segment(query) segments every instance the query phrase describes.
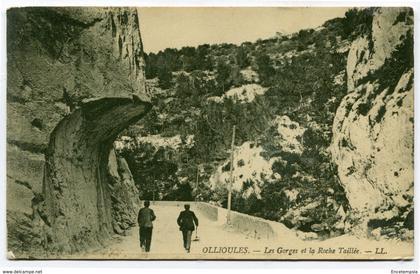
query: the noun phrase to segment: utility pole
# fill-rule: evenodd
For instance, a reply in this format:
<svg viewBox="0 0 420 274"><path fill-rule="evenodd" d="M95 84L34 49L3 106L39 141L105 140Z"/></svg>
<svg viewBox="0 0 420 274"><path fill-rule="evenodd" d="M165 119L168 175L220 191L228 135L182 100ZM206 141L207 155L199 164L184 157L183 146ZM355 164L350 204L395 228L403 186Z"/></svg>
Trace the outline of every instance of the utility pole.
<svg viewBox="0 0 420 274"><path fill-rule="evenodd" d="M228 189L228 196L227 215L227 224L230 225L231 223L231 199L233 183L233 170L234 156L234 152L235 132L235 124L233 127L232 139L231 148L230 171L230 179Z"/></svg>
<svg viewBox="0 0 420 274"><path fill-rule="evenodd" d="M198 193L198 189L199 179L200 165L197 165L197 171L196 178L195 193L195 200L197 203Z"/></svg>

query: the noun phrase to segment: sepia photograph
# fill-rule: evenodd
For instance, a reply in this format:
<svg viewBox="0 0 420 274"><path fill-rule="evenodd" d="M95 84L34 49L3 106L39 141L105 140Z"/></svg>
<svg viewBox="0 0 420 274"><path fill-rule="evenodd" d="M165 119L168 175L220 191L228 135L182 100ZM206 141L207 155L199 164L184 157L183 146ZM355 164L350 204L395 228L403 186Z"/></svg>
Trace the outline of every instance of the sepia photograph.
<svg viewBox="0 0 420 274"><path fill-rule="evenodd" d="M6 186L7 258L11 260L326 260L414 260L414 13L411 7L350 7L15 7L7 9L7 103Z"/></svg>

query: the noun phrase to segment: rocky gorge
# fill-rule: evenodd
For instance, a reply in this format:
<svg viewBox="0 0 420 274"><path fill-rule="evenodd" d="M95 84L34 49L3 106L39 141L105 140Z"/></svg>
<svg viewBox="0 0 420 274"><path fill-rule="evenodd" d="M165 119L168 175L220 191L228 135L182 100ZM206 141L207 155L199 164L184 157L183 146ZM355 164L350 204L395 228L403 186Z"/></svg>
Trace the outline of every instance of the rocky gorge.
<svg viewBox="0 0 420 274"><path fill-rule="evenodd" d="M413 13L410 8L380 8L350 9L344 18L331 19L317 28L241 44L204 45L144 54L137 11L133 8L16 8L8 11L7 54L7 214L8 248L18 258L49 258L104 245L115 234L124 235L135 222L139 199L168 200L198 200L226 207L231 165L234 178L232 208L240 212L282 223L304 240L321 240L345 234L352 234L362 238L394 238L405 241L413 240L414 180L414 108ZM229 159L233 125L236 129L234 163Z"/></svg>
<svg viewBox="0 0 420 274"><path fill-rule="evenodd" d="M351 232L360 237L413 239L413 221L413 14L410 8L368 8L348 10L345 17L329 20L320 27L240 45L202 45L196 48L169 49L146 55L146 77L154 105L142 128L135 129L127 134L133 137L158 133L162 140L177 136L182 140L192 137L193 146L169 148L162 145L155 150L156 163L169 162L173 168L154 183L165 186L164 191L156 189L162 199L177 199L178 190L186 183L199 199L226 206L227 189L230 181L230 142L233 124L237 129L233 167L234 189L233 208L245 213L284 223L290 228L298 230L303 238L324 238ZM144 158L135 159L129 155L140 154L148 142L144 140L140 143L132 142L120 151L131 159L127 162L132 169L143 169ZM133 176L140 190L148 176L144 173Z"/></svg>
<svg viewBox="0 0 420 274"><path fill-rule="evenodd" d="M372 21L372 29L365 35L354 41L350 48L347 63L347 83L348 93L343 99L337 111L333 127L334 133L331 146L332 157L337 164L341 183L344 187L352 209L360 214L364 220L370 224L372 229L391 224L413 229L414 161L414 153L413 149L414 133L413 38L412 11L408 9L382 9L375 11Z"/></svg>
<svg viewBox="0 0 420 274"><path fill-rule="evenodd" d="M8 247L18 258L30 256L41 257L73 252L100 244L115 233L121 233L133 224L138 197L129 170L122 159L116 157L112 149L114 140L121 130L140 119L150 108L150 101L145 91L144 64L137 9L122 8L16 8L8 11L7 47L8 51L7 130L7 197Z"/></svg>

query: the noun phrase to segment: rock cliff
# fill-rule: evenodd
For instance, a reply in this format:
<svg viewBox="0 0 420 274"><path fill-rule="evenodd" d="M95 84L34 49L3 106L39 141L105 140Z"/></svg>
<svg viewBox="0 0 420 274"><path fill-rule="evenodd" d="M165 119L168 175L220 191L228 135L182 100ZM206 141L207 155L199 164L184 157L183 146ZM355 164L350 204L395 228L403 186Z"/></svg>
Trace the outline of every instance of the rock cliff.
<svg viewBox="0 0 420 274"><path fill-rule="evenodd" d="M362 220L362 229L390 226L412 228L413 192L414 187L413 168L413 126L414 119L413 102L413 14L410 8L382 8L374 10L371 29L353 42L349 50L347 66L347 78L348 93L341 102L334 120L331 150L333 158L338 166L338 173L353 212Z"/></svg>
<svg viewBox="0 0 420 274"><path fill-rule="evenodd" d="M132 180L122 159L116 158L111 150L113 141L121 130L140 119L151 108L145 88L143 53L137 11L131 8L16 8L7 11L7 66L8 72L7 107L7 183L8 247L19 257L25 257L27 250L42 257L54 253L73 252L99 244L114 232L121 233L133 222L133 202L137 199Z"/></svg>
<svg viewBox="0 0 420 274"><path fill-rule="evenodd" d="M273 157L267 157L269 154L262 145L255 142L246 142L236 148L234 153L233 174L233 190L241 192L243 197L247 197L254 195L260 199L261 186L268 181L268 183L282 178L281 174L274 171L272 167L278 163L288 163L279 156ZM301 127L298 123L293 121L287 116L276 116L271 125L273 129L276 133L276 137L274 141L275 147L293 155L301 156L303 148L301 142L305 129ZM213 189L219 187L226 187L230 181L230 159L228 159L217 168L210 178L209 181Z"/></svg>

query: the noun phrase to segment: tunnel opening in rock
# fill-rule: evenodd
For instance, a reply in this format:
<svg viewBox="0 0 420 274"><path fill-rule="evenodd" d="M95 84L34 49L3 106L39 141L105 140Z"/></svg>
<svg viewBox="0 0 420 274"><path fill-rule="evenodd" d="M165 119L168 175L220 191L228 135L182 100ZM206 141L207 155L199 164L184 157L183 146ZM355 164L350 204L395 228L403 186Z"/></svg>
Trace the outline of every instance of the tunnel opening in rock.
<svg viewBox="0 0 420 274"><path fill-rule="evenodd" d="M102 98L83 103L80 107L64 118L60 122L51 134L48 148L45 155L46 161L44 176L43 189L45 208L49 223L46 230L54 231L46 238L50 239L47 244L48 249L59 252L72 252L81 250L88 247L100 244L114 233L113 220L116 214L113 205L112 184L109 184L110 177L108 167L109 158L112 153L113 143L118 134L129 125L138 121L150 109L151 105L136 98Z"/></svg>

